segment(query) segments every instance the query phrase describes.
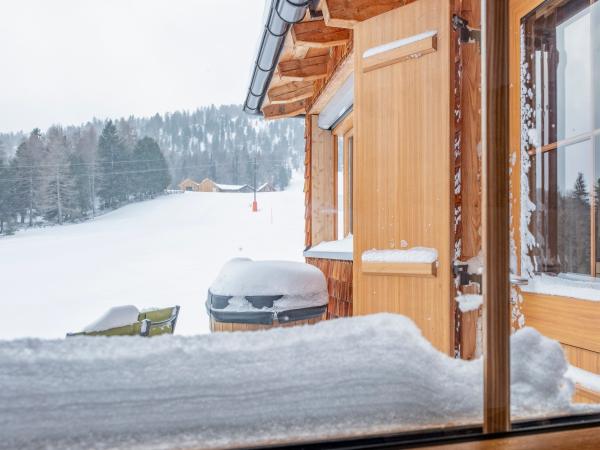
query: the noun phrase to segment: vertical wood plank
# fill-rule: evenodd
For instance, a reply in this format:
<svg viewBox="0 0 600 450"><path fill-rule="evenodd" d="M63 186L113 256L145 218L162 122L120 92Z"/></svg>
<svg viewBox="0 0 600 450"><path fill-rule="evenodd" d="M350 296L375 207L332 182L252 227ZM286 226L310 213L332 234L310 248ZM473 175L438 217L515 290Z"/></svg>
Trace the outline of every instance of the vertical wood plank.
<svg viewBox="0 0 600 450"><path fill-rule="evenodd" d="M336 218L335 198L336 190L334 182L336 174L334 140L331 131L320 129L317 124L318 115L311 115L311 169L310 173L311 209L311 244L316 245L323 241L335 240Z"/></svg>
<svg viewBox="0 0 600 450"><path fill-rule="evenodd" d="M508 0L482 0L483 23L484 27L482 35L483 125L483 242L485 269L483 282L484 302L484 431L490 433L510 430L510 351L509 347L510 325L509 244L509 144L508 49Z"/></svg>

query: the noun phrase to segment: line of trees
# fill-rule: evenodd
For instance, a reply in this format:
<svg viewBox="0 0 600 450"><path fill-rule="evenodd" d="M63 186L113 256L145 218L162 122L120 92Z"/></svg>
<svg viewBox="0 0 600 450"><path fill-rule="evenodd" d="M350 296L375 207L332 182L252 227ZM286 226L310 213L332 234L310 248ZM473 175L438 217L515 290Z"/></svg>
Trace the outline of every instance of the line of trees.
<svg viewBox="0 0 600 450"><path fill-rule="evenodd" d="M52 127L44 134L37 128L27 135L19 132L0 133L0 233L39 223L60 223L88 219L100 210L116 208L130 201L154 196L168 185L175 189L185 177L200 181L206 177L225 184L253 184L255 158L257 162L257 185L268 182L280 190L288 186L293 170L302 168L304 157L304 122L299 119L267 121L244 114L240 105L205 106L192 112L180 111L145 118L131 117L111 121L93 120L81 126Z"/></svg>
<svg viewBox="0 0 600 450"><path fill-rule="evenodd" d="M0 146L0 233L12 233L17 226L31 226L38 222L61 224L86 219L96 214L98 209L114 209L129 201L151 198L163 192L170 184L170 175L167 162L156 141L147 137L129 142L119 134L113 121L108 121L98 137L94 127L90 126L81 129L79 133L68 137L61 127L53 126L44 134L36 128L18 147L14 156L9 159L6 149Z"/></svg>

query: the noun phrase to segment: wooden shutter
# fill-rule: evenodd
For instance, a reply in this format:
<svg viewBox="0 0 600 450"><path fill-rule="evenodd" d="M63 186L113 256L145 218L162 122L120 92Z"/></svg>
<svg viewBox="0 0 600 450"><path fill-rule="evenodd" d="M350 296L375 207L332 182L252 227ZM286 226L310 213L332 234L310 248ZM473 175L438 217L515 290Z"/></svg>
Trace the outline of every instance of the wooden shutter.
<svg viewBox="0 0 600 450"><path fill-rule="evenodd" d="M414 320L428 339L440 350L452 354L453 301L451 272L453 216L451 204L454 180L451 164L450 2L435 0L419 0L355 25L355 66L354 237L354 314L367 314L385 311L403 314ZM361 252L371 249L402 249L406 243L409 247L422 246L438 249L439 261L436 274L402 273L373 274L362 268Z"/></svg>

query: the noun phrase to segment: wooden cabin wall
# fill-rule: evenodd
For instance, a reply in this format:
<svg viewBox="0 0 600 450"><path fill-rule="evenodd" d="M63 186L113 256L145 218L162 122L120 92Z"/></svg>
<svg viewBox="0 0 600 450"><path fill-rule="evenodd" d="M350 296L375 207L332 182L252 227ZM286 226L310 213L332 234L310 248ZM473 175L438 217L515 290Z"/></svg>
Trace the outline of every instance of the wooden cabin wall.
<svg viewBox="0 0 600 450"><path fill-rule="evenodd" d="M465 261L478 255L481 250L481 220L482 209L481 190L482 186L481 173L481 51L479 43L458 43L458 36L455 32L455 78L454 83L458 90L458 95L455 99L455 147L457 151L455 166L460 182L460 190L455 201L456 206L460 208L460 220L456 240L460 248L460 259ZM481 24L481 0L454 0L454 13L467 20L470 27L480 30Z"/></svg>
<svg viewBox="0 0 600 450"><path fill-rule="evenodd" d="M481 251L482 223L481 134L481 45L475 42L466 43L460 42L458 31L453 31L453 57L454 69L452 73L453 95L453 104L454 174L455 180L454 203L455 218L454 237L454 257L456 261L466 261L478 255ZM471 359L476 355L475 348L479 338L477 328L479 322L473 318L481 316L475 312L462 313L454 303L455 331L455 355L465 359ZM481 0L453 0L453 13L465 19L472 28L481 29ZM480 286L474 283L464 286L459 286L457 294L481 294Z"/></svg>
<svg viewBox="0 0 600 450"><path fill-rule="evenodd" d="M319 268L324 274L327 281L329 298L329 302L326 316L326 320L344 317L349 317L353 315L352 288L353 265L352 261L324 259L322 258L306 258L306 262Z"/></svg>
<svg viewBox="0 0 600 450"><path fill-rule="evenodd" d="M311 234L312 230L312 224L311 215L312 211L311 192L311 155L312 143L311 139L312 133L312 121L310 115L305 115L305 132L304 136L305 140L305 155L304 164L305 168L304 173L304 186L303 190L305 195L305 248L310 248L312 245L312 238Z"/></svg>
<svg viewBox="0 0 600 450"><path fill-rule="evenodd" d="M311 115L311 161L310 176L311 184L310 188L311 196L311 242L313 246L325 241L335 240L337 215L336 206L336 189L333 181L337 172L335 165L334 137L331 131L320 129L317 124L318 115Z"/></svg>
<svg viewBox="0 0 600 450"><path fill-rule="evenodd" d="M454 290L451 268L453 256L453 212L454 200L453 153L451 85L451 3L434 0L420 0L357 24L355 28L355 91L354 126L355 152L354 157L355 179L354 228L354 315L382 312L397 312L413 319L430 342L444 353L453 354L454 326L453 314ZM438 249L439 266L436 277L367 274L362 271L361 254L368 249L401 249L404 241L411 247L422 246ZM367 49L430 30L437 30L437 49L433 52L363 73L363 52Z"/></svg>

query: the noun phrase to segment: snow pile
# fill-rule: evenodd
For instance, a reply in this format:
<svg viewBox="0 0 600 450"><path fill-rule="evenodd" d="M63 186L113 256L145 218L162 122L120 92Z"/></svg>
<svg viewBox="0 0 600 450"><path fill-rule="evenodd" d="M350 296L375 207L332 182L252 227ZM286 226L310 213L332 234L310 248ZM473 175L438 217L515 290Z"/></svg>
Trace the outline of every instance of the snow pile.
<svg viewBox="0 0 600 450"><path fill-rule="evenodd" d="M455 360L433 348L410 319L390 313L322 322L314 326L274 329L269 331L192 336L162 336L151 339L135 337L0 341L0 391L0 422L2 426L1 448L107 448L150 449L156 448L249 446L282 441L334 437L339 435L393 432L414 427L433 427L447 424L480 423L482 419L482 361ZM570 402L574 385L564 377L567 367L560 345L529 328L518 331L511 339L512 403L513 418L579 412Z"/></svg>
<svg viewBox="0 0 600 450"><path fill-rule="evenodd" d="M436 249L424 247L414 247L409 249L403 250L394 249L388 250L378 250L374 249L363 252L362 257L362 262L378 262L401 263L432 263L436 261L438 257L438 253Z"/></svg>
<svg viewBox="0 0 600 450"><path fill-rule="evenodd" d="M569 379L575 384L580 385L585 388L593 391L600 392L600 375L582 369L572 365L570 365L567 372L565 376Z"/></svg>
<svg viewBox="0 0 600 450"><path fill-rule="evenodd" d="M480 252L479 254L467 260L465 264L468 264L468 274L483 274L484 262L483 252Z"/></svg>
<svg viewBox="0 0 600 450"><path fill-rule="evenodd" d="M134 305L125 305L111 308L98 319L85 327L84 326L83 332L96 332L129 325L138 321L139 311Z"/></svg>
<svg viewBox="0 0 600 450"><path fill-rule="evenodd" d="M600 281L592 279L588 277L571 274L561 274L555 276L544 274L533 276L529 281L528 284L521 287L522 291L527 292L568 297L592 301L600 301Z"/></svg>
<svg viewBox="0 0 600 450"><path fill-rule="evenodd" d="M346 238L334 241L324 241L304 252L304 257L307 257L337 259L348 260L352 260L353 256L353 235L349 234Z"/></svg>
<svg viewBox="0 0 600 450"><path fill-rule="evenodd" d="M467 312L477 310L483 303L483 299L482 295L472 294L463 294L456 297L455 300L457 301L459 308L461 312Z"/></svg>
<svg viewBox="0 0 600 450"><path fill-rule="evenodd" d="M272 296L276 295L295 296L323 295L327 298L327 285L323 273L317 268L309 264L290 261L253 261L247 258L235 258L226 263L215 280L210 287L210 291L215 295L232 296L256 296L261 295Z"/></svg>

